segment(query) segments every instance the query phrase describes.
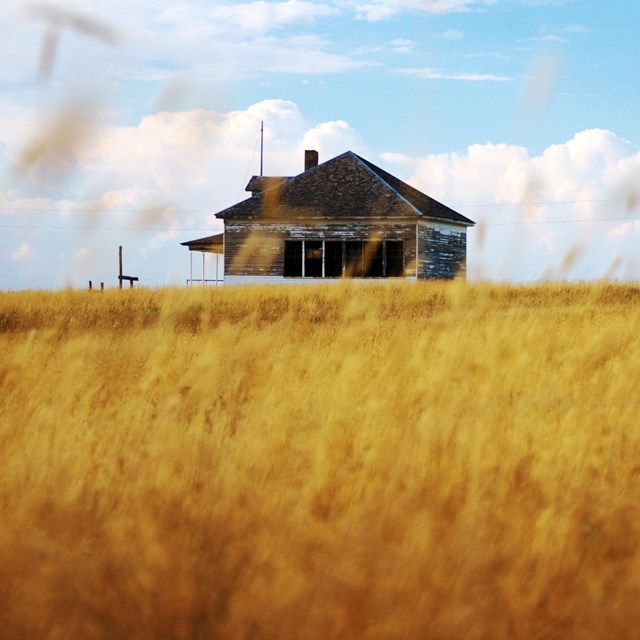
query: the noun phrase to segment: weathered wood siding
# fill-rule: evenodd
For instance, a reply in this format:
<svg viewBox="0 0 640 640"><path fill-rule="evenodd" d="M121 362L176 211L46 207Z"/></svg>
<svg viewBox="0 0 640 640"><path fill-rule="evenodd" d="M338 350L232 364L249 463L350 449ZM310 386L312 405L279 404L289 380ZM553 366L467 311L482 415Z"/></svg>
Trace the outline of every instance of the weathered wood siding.
<svg viewBox="0 0 640 640"><path fill-rule="evenodd" d="M224 286L249 285L286 284L297 285L306 285L338 283L343 281L339 278L287 278L280 276L259 276L233 275L224 277ZM364 278L353 278L350 281L358 285L364 285L374 283L390 283L398 282L398 278L378 278L374 279ZM403 280L414 281L417 279L414 277L407 277Z"/></svg>
<svg viewBox="0 0 640 640"><path fill-rule="evenodd" d="M289 237L287 230L282 228L281 225L236 223L225 222L225 279L230 275L282 275L283 269L283 241Z"/></svg>
<svg viewBox="0 0 640 640"><path fill-rule="evenodd" d="M282 278L284 265L284 240L360 240L374 239L404 240L405 273L407 277L416 276L416 235L416 223L372 224L360 221L333 223L280 222L276 223L225 221L225 279L231 276L278 276Z"/></svg>
<svg viewBox="0 0 640 640"><path fill-rule="evenodd" d="M421 223L418 227L418 279L443 279L466 278L466 228L460 226L436 223Z"/></svg>

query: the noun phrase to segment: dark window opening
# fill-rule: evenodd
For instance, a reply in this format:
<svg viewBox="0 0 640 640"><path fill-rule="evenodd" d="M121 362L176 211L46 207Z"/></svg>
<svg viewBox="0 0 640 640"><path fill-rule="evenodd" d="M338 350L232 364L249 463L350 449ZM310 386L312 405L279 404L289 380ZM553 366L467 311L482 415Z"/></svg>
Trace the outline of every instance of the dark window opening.
<svg viewBox="0 0 640 640"><path fill-rule="evenodd" d="M304 273L305 277L322 277L323 251L323 241L305 241L305 264Z"/></svg>
<svg viewBox="0 0 640 640"><path fill-rule="evenodd" d="M343 273L343 241L325 241L325 277L332 278L342 277Z"/></svg>
<svg viewBox="0 0 640 640"><path fill-rule="evenodd" d="M384 277L384 243L381 241L369 241L365 246L364 263L365 277L372 278L377 278Z"/></svg>
<svg viewBox="0 0 640 640"><path fill-rule="evenodd" d="M302 251L302 241L285 241L284 254L284 277L302 277L303 254Z"/></svg>
<svg viewBox="0 0 640 640"><path fill-rule="evenodd" d="M346 261L345 274L346 277L363 277L364 273L363 267L364 265L364 242L360 241L345 241L345 257Z"/></svg>
<svg viewBox="0 0 640 640"><path fill-rule="evenodd" d="M386 241L386 277L404 277L405 273L404 268L404 241Z"/></svg>
<svg viewBox="0 0 640 640"><path fill-rule="evenodd" d="M346 277L363 278L405 277L404 256L404 241L400 240L368 241L316 240L287 240L284 244L284 264L283 275L287 277L332 278Z"/></svg>

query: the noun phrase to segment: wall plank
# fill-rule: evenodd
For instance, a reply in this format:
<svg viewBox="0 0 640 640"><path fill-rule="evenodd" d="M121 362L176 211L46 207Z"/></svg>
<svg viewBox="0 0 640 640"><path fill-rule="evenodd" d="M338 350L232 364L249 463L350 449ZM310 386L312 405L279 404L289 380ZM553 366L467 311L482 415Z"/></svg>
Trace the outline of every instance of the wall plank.
<svg viewBox="0 0 640 640"><path fill-rule="evenodd" d="M333 223L329 222L309 224L302 222L280 223L229 222L225 223L225 276L283 276L284 241L288 239L301 240L346 240L391 239L404 241L406 276L415 276L416 252L416 223L372 224L360 221Z"/></svg>

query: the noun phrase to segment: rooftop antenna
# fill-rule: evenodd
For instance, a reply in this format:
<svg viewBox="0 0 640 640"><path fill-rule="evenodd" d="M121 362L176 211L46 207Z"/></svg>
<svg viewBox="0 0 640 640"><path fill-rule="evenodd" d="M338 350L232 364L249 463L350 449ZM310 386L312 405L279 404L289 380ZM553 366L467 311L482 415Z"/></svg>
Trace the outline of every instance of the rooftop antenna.
<svg viewBox="0 0 640 640"><path fill-rule="evenodd" d="M264 142L264 123L265 122L261 121L260 138L260 175L262 178L263 174L263 164Z"/></svg>

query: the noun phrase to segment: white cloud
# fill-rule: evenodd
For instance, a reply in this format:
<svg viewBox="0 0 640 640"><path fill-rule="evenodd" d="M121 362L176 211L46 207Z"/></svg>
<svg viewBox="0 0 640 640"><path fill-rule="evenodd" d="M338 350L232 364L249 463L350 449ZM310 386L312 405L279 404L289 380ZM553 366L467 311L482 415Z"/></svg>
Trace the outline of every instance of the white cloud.
<svg viewBox="0 0 640 640"><path fill-rule="evenodd" d="M90 263L93 256L91 251L85 246L81 246L80 248L75 251L72 258L73 262L81 264L86 265Z"/></svg>
<svg viewBox="0 0 640 640"><path fill-rule="evenodd" d="M28 261L33 260L35 256L35 252L33 247L26 243L22 243L17 249L11 251L10 255L12 261L17 262L24 262Z"/></svg>
<svg viewBox="0 0 640 640"><path fill-rule="evenodd" d="M620 265L629 265L640 249L640 225L635 219L640 213L640 199L636 185L640 184L640 152L636 146L607 130L595 129L580 132L567 142L549 146L541 155L531 156L526 148L504 144L470 145L464 153L453 153L413 158L400 154L386 154L382 157L413 185L480 223L482 229L471 232L472 239L480 231L481 243L470 243L469 272L499 279L536 279L545 273L550 276L565 276L563 269L571 267L570 276L586 278L601 277L616 259ZM571 250L576 253L575 261L562 262Z"/></svg>
<svg viewBox="0 0 640 640"><path fill-rule="evenodd" d="M283 39L271 37L260 38L245 46L242 59L234 58L234 73L241 73L247 75L254 75L257 69L267 73L308 74L341 73L346 71L368 67L371 63L355 60L351 57L328 52L329 43L313 35L301 35Z"/></svg>
<svg viewBox="0 0 640 640"><path fill-rule="evenodd" d="M532 36L529 40L533 42L552 43L557 43L561 44L569 42L567 39L561 36L556 33L549 33L536 36Z"/></svg>
<svg viewBox="0 0 640 640"><path fill-rule="evenodd" d="M321 163L347 150L360 151L363 147L363 143L358 134L347 122L341 120L323 123L307 131L304 135L299 146L300 150L309 149L316 149L319 153Z"/></svg>
<svg viewBox="0 0 640 640"><path fill-rule="evenodd" d="M591 33L591 29L590 29L583 25L579 24L573 24L565 26L564 31L570 33L577 33L586 34Z"/></svg>
<svg viewBox="0 0 640 640"><path fill-rule="evenodd" d="M108 24L114 33L124 34L116 47L108 47L77 31L65 28L50 68L51 87L63 87L83 81L93 89L139 81L156 83L168 80L176 74L192 77L196 86L207 86L214 82L234 82L249 78L264 78L264 74L334 74L370 67L373 63L358 56L352 44L346 51L344 39L337 40L332 34L334 25L341 25L355 15L373 20L386 19L404 12L442 13L473 10L490 4L493 0L374 0L368 4L353 0L318 2L300 0L211 3L205 0L177 3L156 0L134 3L118 0L77 1L64 4L97 24ZM0 22L0 38L3 54L13 64L0 66L0 82L18 88L37 79L40 53L46 40L46 24L41 20L29 19L26 14L14 11L12 21ZM399 41L390 47L395 53L406 53L413 50L413 43ZM441 34L448 38L458 38L462 32L451 29ZM15 6L28 6L27 0L20 0Z"/></svg>
<svg viewBox="0 0 640 640"><path fill-rule="evenodd" d="M178 113L161 112L143 118L137 127L107 127L100 130L100 134L81 159L78 169L90 175L93 179L92 192L111 193L110 200L126 197L129 202L140 207L146 198L148 203L181 204L187 207L197 207L228 179L227 168L237 168L247 161L246 156L258 136L260 118L287 120L292 108L285 103L262 104L260 109L253 108L244 112L220 113L201 109Z"/></svg>
<svg viewBox="0 0 640 640"><path fill-rule="evenodd" d="M264 121L265 171L277 175L297 173L303 169L302 148L316 148L324 159L355 146L362 146L357 134L346 122L338 120L319 124L312 127L307 124L295 103L283 100L265 100L241 111L219 112L201 109L178 113L161 112L144 118L137 127L114 127L101 129L101 134L80 160L79 168L94 177L95 190L103 190L102 203L112 202L121 208L123 201L137 207L152 200L179 208L220 207L232 203L239 195L244 196L244 180L249 169L257 173L258 161L256 150L261 124Z"/></svg>
<svg viewBox="0 0 640 640"><path fill-rule="evenodd" d="M451 80L477 82L489 81L496 82L500 82L511 81L510 77L506 76L491 74L463 72L444 72L440 70L431 68L411 68L409 69L402 69L398 71L400 73L422 79L435 80L443 79L444 80Z"/></svg>
<svg viewBox="0 0 640 640"><path fill-rule="evenodd" d="M141 255L147 258L152 251L156 251L163 248L171 241L177 242L176 239L181 226L179 220L174 220L170 222L170 227L165 231L159 232L152 237L141 250Z"/></svg>
<svg viewBox="0 0 640 640"><path fill-rule="evenodd" d="M406 11L422 12L432 14L442 14L468 11L480 8L484 5L493 4L497 0L373 0L369 2L353 2L357 18L373 21L379 21L388 19L399 13Z"/></svg>
<svg viewBox="0 0 640 640"><path fill-rule="evenodd" d="M491 143L470 145L465 152L426 156L416 159L400 154L385 154L383 158L412 172L412 179L437 190L441 196L454 199L465 204L494 202L501 203L513 202L524 203L529 202L533 183L537 183L537 199L560 202L612 199L624 202L628 194L624 190L633 185L640 176L640 153L634 145L607 130L592 129L580 132L567 142L550 146L539 155L531 157L526 148L512 145Z"/></svg>
<svg viewBox="0 0 640 640"><path fill-rule="evenodd" d="M634 239L636 240L640 239L640 220L634 220L632 221L623 223L610 231L607 235L608 240L615 243L622 241L626 241L630 239Z"/></svg>
<svg viewBox="0 0 640 640"><path fill-rule="evenodd" d="M412 51L415 45L414 41L406 39L393 39L389 44L393 52L398 53L408 53Z"/></svg>
<svg viewBox="0 0 640 640"><path fill-rule="evenodd" d="M461 40L464 36L464 32L454 29L448 29L443 32L434 35L434 37L446 40L454 41L455 40Z"/></svg>
<svg viewBox="0 0 640 640"><path fill-rule="evenodd" d="M191 34L214 35L231 29L236 33L248 33L263 34L282 25L307 24L318 18L339 15L339 10L331 5L301 0L289 0L285 2L268 2L261 0L255 2L239 4L201 5L200 6L188 5L173 6L160 15L159 23L173 23Z"/></svg>
<svg viewBox="0 0 640 640"><path fill-rule="evenodd" d="M306 24L324 18L344 15L346 7L351 7L358 18L362 18L373 21L383 20L405 11L417 11L432 14L442 14L477 10L494 3L498 0L372 0L368 1L350 0L343 2L315 2L303 0L290 0L282 2L270 2L259 0L252 2L212 6L203 0L196 0L186 5L174 5L159 12L158 22L185 28L190 34L200 33L203 28L223 30L231 27L253 33L266 33L270 30L283 26L295 24Z"/></svg>
<svg viewBox="0 0 640 640"><path fill-rule="evenodd" d="M536 6L561 6L572 2L575 0L522 0L525 5Z"/></svg>
<svg viewBox="0 0 640 640"><path fill-rule="evenodd" d="M334 43L315 36L311 30L319 20L335 20L341 17L341 9L332 4L302 0L218 4L200 1L170 5L154 0L142 4L114 0L110 3L73 3L73 11L84 14L89 22L113 25L113 32L125 34L116 47L106 47L76 30L65 29L59 35L54 53L47 64L51 87L75 84L81 79L94 88L128 80L163 81L177 73L192 74L199 82L232 81L265 73L333 73L362 67L362 63L336 51ZM43 20L30 19L25 12L13 11L11 20L0 21L0 38L3 56L13 63L0 66L0 82L24 92L24 83L36 81L41 63L40 54L47 41L47 26ZM16 5L28 6L26 0Z"/></svg>

